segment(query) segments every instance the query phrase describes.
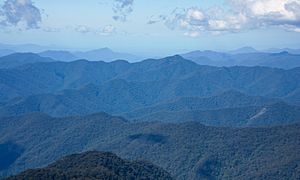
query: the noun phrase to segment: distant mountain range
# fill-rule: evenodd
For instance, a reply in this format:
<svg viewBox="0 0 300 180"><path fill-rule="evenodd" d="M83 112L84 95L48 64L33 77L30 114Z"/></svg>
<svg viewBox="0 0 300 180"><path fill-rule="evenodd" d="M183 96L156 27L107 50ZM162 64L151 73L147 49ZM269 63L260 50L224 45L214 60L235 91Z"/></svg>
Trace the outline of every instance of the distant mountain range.
<svg viewBox="0 0 300 180"><path fill-rule="evenodd" d="M287 52L275 53L254 52L252 48L243 48L230 53L222 53L210 51L198 51L187 54L192 61L178 55L157 59L148 59L133 63L123 60L118 60L110 62L98 61L101 53L107 59L115 57L116 53L106 49L80 53L71 53L67 51L46 51L42 53L14 53L0 58L0 178L18 174L13 179L35 177L51 178L66 177L79 177L118 177L122 176L149 179L169 178L186 179L298 179L300 172L300 155L296 149L300 149L300 67L297 67L299 56ZM203 62L227 65L222 67L199 65ZM97 61L76 60L80 56ZM156 164L144 163L134 161L139 159ZM116 154L102 154L94 151L111 152ZM88 151L89 153L66 156ZM239 63L244 66L234 66ZM28 168L41 168L32 170ZM116 156L128 159L124 160Z"/></svg>
<svg viewBox="0 0 300 180"><path fill-rule="evenodd" d="M149 163L141 161L137 161L131 162L120 158L114 154L105 152L90 151L83 153L70 155L61 159L54 163L44 168L36 169L32 170L28 170L17 175L12 177L7 178L7 180L24 179L41 179L45 180L60 179L137 179L160 180L172 180L173 178L165 171L160 168L153 165Z"/></svg>
<svg viewBox="0 0 300 180"><path fill-rule="evenodd" d="M265 50L265 52L274 53L287 52L291 54L300 54L300 49L296 49L286 48L273 48Z"/></svg>
<svg viewBox="0 0 300 180"><path fill-rule="evenodd" d="M109 63L101 62L78 61L70 62L52 62L27 64L14 68L0 70L0 116L8 116L21 115L33 112L42 112L57 117L61 117L73 115L85 115L100 112L105 112L126 117L131 120L151 120L160 119L168 122L197 121L208 125L233 126L250 126L284 124L298 122L300 89L300 68L288 70L260 67L220 67L202 66L178 56L173 56L161 59L150 59L136 63L129 63L125 61L117 61ZM202 114L203 118L191 116L196 113ZM164 118L158 118L167 112L170 114ZM173 118L180 111L184 115ZM243 115L239 114L242 109L247 112ZM281 109L276 109L275 104L280 105ZM231 116L226 116L230 112Z"/></svg>
<svg viewBox="0 0 300 180"><path fill-rule="evenodd" d="M103 48L87 51L77 51L59 50L59 48L56 48L36 45L32 44L16 45L12 45L0 44L0 57L2 56L6 56L15 53L35 53L42 57L45 57L50 58L59 61L63 61L68 62L76 60L83 59L91 61L101 61L110 62L116 60L125 60L129 61L134 62L141 60L141 57L136 56L128 53L123 53L115 52L112 50L108 48ZM14 59L17 60L19 59Z"/></svg>
<svg viewBox="0 0 300 180"><path fill-rule="evenodd" d="M274 53L287 52L291 54L300 54L300 49L283 48L271 48L263 50L258 50L252 47L248 46L244 47L243 47L233 50L227 52L231 54L236 54L253 53L260 53L258 52L262 53L264 52L267 53Z"/></svg>
<svg viewBox="0 0 300 180"><path fill-rule="evenodd" d="M91 61L101 61L110 62L116 60L125 60L133 62L136 61L140 60L139 57L129 54L125 53L121 53L115 52L108 48L101 48L103 49L98 49L84 52L80 52L58 51L45 51L38 54L43 57L47 57L58 60L67 62L76 60L83 59Z"/></svg>
<svg viewBox="0 0 300 180"><path fill-rule="evenodd" d="M300 54L291 54L287 51L283 51L278 53L273 53L255 52L255 50L247 49L240 49L230 53L224 53L212 51L195 51L187 53L181 56L185 58L193 61L201 65L205 65L216 66L220 67L225 66L229 67L230 66L261 66L278 68L289 69L297 67L300 67Z"/></svg>
<svg viewBox="0 0 300 180"><path fill-rule="evenodd" d="M242 92L246 94L264 96L272 98L288 98L293 101L291 97L297 97L299 92L300 82L299 83L300 69L296 68L288 70L260 67L214 67L198 65L179 56L174 56L156 60L151 59L136 63L129 63L125 61L117 61L109 63L100 62L77 61L68 63L64 62L34 63L15 68L0 70L1 85L0 94L0 102L6 101L16 97L48 93L56 93L68 89L80 90L91 84L102 89L102 91L116 95L113 91L127 92L127 96L134 96L134 98L147 98L145 104L152 104L164 100L172 99L175 97L206 97L214 95L230 90L234 90ZM293 103L300 103L296 101Z"/></svg>
<svg viewBox="0 0 300 180"><path fill-rule="evenodd" d="M86 59L92 61L104 61L108 62L116 60L125 60L133 62L136 61L140 60L140 58L134 55L133 55L126 53L121 53L115 52L108 48L101 48L103 49L99 49L83 52L74 52L73 54L78 57L82 59Z"/></svg>
<svg viewBox="0 0 300 180"><path fill-rule="evenodd" d="M26 53L30 52L35 53L37 53L48 50L49 49L53 49L54 47L38 45L34 44L6 44L0 43L0 49L2 50L4 49L9 50L15 52ZM58 47L54 49L59 49Z"/></svg>
<svg viewBox="0 0 300 180"><path fill-rule="evenodd" d="M243 48L239 48L235 50L229 51L230 54L238 54L253 53L258 53L259 51L251 47L241 47Z"/></svg>
<svg viewBox="0 0 300 180"><path fill-rule="evenodd" d="M45 166L67 155L91 150L110 151L127 159L141 159L152 162L160 166L170 173L175 179L271 179L275 177L279 179L298 179L300 172L299 166L300 156L296 149L300 149L300 138L299 124L285 126L258 128L242 128L208 127L195 122L189 122L177 124L155 122L131 123L122 118L115 117L102 113L83 117L79 116L75 117L55 118L42 114L30 114L23 116L0 118L0 151L16 155L16 158L0 171L0 175L5 176L19 172L29 168L35 168ZM92 161L96 167L101 159L90 156L75 155L82 158L78 159L73 156L68 157L68 161L63 160L49 166L42 175L48 175L49 167L58 166L62 163L72 172L72 163L82 163L82 174L89 173L84 168ZM20 175L35 174L36 169ZM19 151L8 147L18 147ZM10 142L10 146L4 145Z"/></svg>
<svg viewBox="0 0 300 180"><path fill-rule="evenodd" d="M300 67L300 49L281 48L283 49L276 48L264 50L257 50L251 47L243 47L235 50L220 52L207 50L203 51L193 51L180 55L185 58L193 61L201 65L220 66L218 67L227 66L262 66L289 69L297 67ZM57 47L53 47L41 46L32 44L16 45L12 45L0 44L0 57L15 53L29 53L27 52L35 53L42 57L50 58L54 60L59 61L69 62L82 59L82 60L111 62L117 60L125 60L131 62L136 62L141 61L145 58L127 53L116 52L108 48L101 48L88 51L82 51L64 50Z"/></svg>

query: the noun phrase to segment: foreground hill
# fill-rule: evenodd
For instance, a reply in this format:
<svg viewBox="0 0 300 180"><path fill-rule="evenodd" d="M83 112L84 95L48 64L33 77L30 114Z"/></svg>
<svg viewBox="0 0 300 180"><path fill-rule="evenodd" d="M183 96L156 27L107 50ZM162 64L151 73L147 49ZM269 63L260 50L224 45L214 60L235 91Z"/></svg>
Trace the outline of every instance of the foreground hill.
<svg viewBox="0 0 300 180"><path fill-rule="evenodd" d="M140 161L140 162L137 161L131 162L120 158L114 154L110 153L107 153L92 151L80 154L76 154L70 155L61 159L54 163L44 168L38 169L28 170L17 175L6 179L8 180L27 179L41 179L45 180L60 179L122 179L126 180L133 179L144 179L155 180L159 179L164 180L171 180L172 178L167 172L149 163Z"/></svg>
<svg viewBox="0 0 300 180"><path fill-rule="evenodd" d="M299 124L264 128L240 128L208 127L195 122L189 122L178 124L161 123L157 122L147 123L130 123L122 118L110 116L102 113L83 117L54 118L41 114L34 114L18 117L0 118L0 144L8 142L20 148L17 158L2 170L1 174L7 176L12 173L17 173L29 168L35 168L44 166L66 155L90 150L111 151L122 157L130 159L144 159L162 167L178 179L276 179L297 179L300 175L300 156L297 150L300 149L300 137ZM8 148L8 152L13 150Z"/></svg>

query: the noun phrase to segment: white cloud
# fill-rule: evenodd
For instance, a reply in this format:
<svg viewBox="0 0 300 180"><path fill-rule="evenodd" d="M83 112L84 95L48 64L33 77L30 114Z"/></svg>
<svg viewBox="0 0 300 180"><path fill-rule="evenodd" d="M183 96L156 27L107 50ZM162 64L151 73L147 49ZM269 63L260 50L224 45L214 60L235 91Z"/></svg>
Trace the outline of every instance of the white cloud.
<svg viewBox="0 0 300 180"><path fill-rule="evenodd" d="M165 25L171 29L180 29L185 31L185 35L192 37L197 37L199 33L194 33L205 31L211 32L214 34L224 32L237 32L245 30L262 28L264 27L275 26L289 30L299 32L300 24L300 0L227 0L227 8L214 7L204 10L198 7L193 7L185 9L176 9L164 19L158 18L160 20L152 20L150 24L158 22L164 22Z"/></svg>
<svg viewBox="0 0 300 180"><path fill-rule="evenodd" d="M48 32L59 32L62 30L60 28L50 27L45 27L44 26L43 31Z"/></svg>
<svg viewBox="0 0 300 180"><path fill-rule="evenodd" d="M190 32L185 32L184 35L187 36L192 37L196 37L200 36L200 33L196 31L192 31Z"/></svg>
<svg viewBox="0 0 300 180"><path fill-rule="evenodd" d="M108 25L101 28L96 28L83 25L80 25L74 28L76 32L84 34L91 33L105 36L110 35L117 33L117 31L115 27L111 25Z"/></svg>
<svg viewBox="0 0 300 180"><path fill-rule="evenodd" d="M34 5L31 0L6 0L2 6L0 10L0 24L3 26L16 26L23 25L28 29L39 28L39 24L42 21L41 14L40 10L35 6Z"/></svg>
<svg viewBox="0 0 300 180"><path fill-rule="evenodd" d="M200 21L204 20L205 16L203 12L200 10L196 8L192 9L189 9L187 12L187 19L190 21Z"/></svg>
<svg viewBox="0 0 300 180"><path fill-rule="evenodd" d="M114 20L124 22L127 20L127 16L134 10L132 8L134 0L114 0L113 10L115 14L113 17Z"/></svg>
<svg viewBox="0 0 300 180"><path fill-rule="evenodd" d="M300 28L293 28L293 31L300 33Z"/></svg>
<svg viewBox="0 0 300 180"><path fill-rule="evenodd" d="M81 25L80 25L76 27L75 30L76 32L83 33L83 34L88 33L92 31L92 29L87 26Z"/></svg>
<svg viewBox="0 0 300 180"><path fill-rule="evenodd" d="M108 26L103 27L99 33L101 34L99 35L106 35L104 36L110 35L116 33L116 28L115 27L111 25L106 25Z"/></svg>

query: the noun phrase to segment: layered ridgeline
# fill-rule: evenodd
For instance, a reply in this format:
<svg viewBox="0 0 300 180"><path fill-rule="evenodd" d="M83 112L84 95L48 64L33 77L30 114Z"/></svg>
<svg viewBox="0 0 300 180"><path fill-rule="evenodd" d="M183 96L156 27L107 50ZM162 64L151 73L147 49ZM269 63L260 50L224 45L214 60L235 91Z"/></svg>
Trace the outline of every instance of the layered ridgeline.
<svg viewBox="0 0 300 180"><path fill-rule="evenodd" d="M27 64L31 64L41 62L53 62L54 60L50 58L42 57L36 54L32 53L15 53L0 57L0 68L3 69L13 68Z"/></svg>
<svg viewBox="0 0 300 180"><path fill-rule="evenodd" d="M199 122L206 125L215 126L245 127L246 126L267 126L278 125L291 124L295 123L300 122L300 107L288 105L284 103L277 103L261 106L229 107L231 108L213 109L209 110L205 109L201 109L193 110L193 107L187 107L181 106L177 107L178 104L174 104L165 104L152 107L148 108L139 109L129 113L123 114L123 116L134 121L140 122L141 121L151 121L174 122L183 122L194 121Z"/></svg>
<svg viewBox="0 0 300 180"><path fill-rule="evenodd" d="M170 122L191 121L197 121L209 125L225 125L236 126L285 124L299 121L299 109L296 105L300 105L300 67L288 70L262 67L218 67L202 66L178 56L174 56L156 60L151 59L136 63L129 63L125 61L117 61L109 63L101 62L91 62L82 60L73 62L55 62L27 64L13 68L5 69L0 69L0 117L20 115L32 112L43 112L56 117L62 117L72 115L86 115L91 113L106 112L111 114L124 116L130 120L162 120Z"/></svg>
<svg viewBox="0 0 300 180"><path fill-rule="evenodd" d="M147 106L147 97L142 94L138 97L134 93L128 96L125 87L118 83L117 86L124 87L116 92L117 87L112 86L108 89L99 88L91 85L79 90L68 90L56 95L50 94L38 95L34 95L21 99L17 99L6 104L0 107L0 114L3 116L10 116L21 115L33 112L42 112L57 117L61 117L73 115L85 115L100 112L100 111L117 114L133 121L150 121L179 122L196 121L206 125L221 126L261 126L287 124L300 122L300 107L287 104L276 99L270 99L257 96L250 96L234 91L230 91L214 96L205 98L195 97L183 97L172 100L155 103L155 105ZM137 89L131 89L134 91Z"/></svg>
<svg viewBox="0 0 300 180"><path fill-rule="evenodd" d="M251 49L245 48L247 49L242 49L234 51L228 53L212 51L195 51L184 54L181 55L187 59L191 60L201 65L220 66L218 67L227 66L262 66L287 69L298 67L300 67L300 54L292 54L287 51L278 52L274 53L260 52L250 48ZM294 50L290 52L295 53Z"/></svg>
<svg viewBox="0 0 300 180"><path fill-rule="evenodd" d="M121 179L127 180L132 179L164 180L173 180L169 173L151 164L146 162L138 161L131 162L120 158L114 154L110 153L107 153L92 151L84 153L80 154L76 154L70 155L61 159L54 163L44 168L28 170L17 175L7 178L7 180L30 179L41 179L45 180L60 179Z"/></svg>
<svg viewBox="0 0 300 180"><path fill-rule="evenodd" d="M44 57L48 57L56 60L70 62L68 61L72 61L80 59L85 59L91 61L102 61L109 62L122 59L122 60L135 61L139 60L139 57L131 54L125 53L115 52L112 50L108 48L99 48L101 49L97 49L88 51L84 51L72 52L68 51L50 50L44 51L39 53L40 56Z"/></svg>
<svg viewBox="0 0 300 180"><path fill-rule="evenodd" d="M244 128L210 127L194 122L190 122L173 124L156 122L134 123L129 122L122 118L110 116L102 113L83 117L54 118L41 114L33 114L19 117L1 118L0 133L1 152L15 154L13 161L9 161L1 170L1 174L5 176L31 168L43 167L66 155L92 150L109 151L114 153L123 158L136 160L141 159L148 161L160 166L177 179L281 179L297 179L300 175L300 155L296 149L300 149L300 124L284 126L260 128Z"/></svg>
<svg viewBox="0 0 300 180"><path fill-rule="evenodd" d="M66 89L77 89L92 84L98 87L103 87L110 88L114 86L121 91L123 87L128 91L135 88L127 94L136 93L143 93L153 102L182 96L202 97L214 95L232 89L243 92L250 95L259 95L269 97L285 98L299 103L299 99L292 97L299 97L299 83L300 68L287 70L261 67L220 67L200 66L179 56L174 56L157 60L151 59L136 63L129 63L125 61L116 61L111 63L99 62L91 62L82 60L68 63L64 62L56 62L28 64L17 68L0 70L1 94L0 101L6 101L16 97L45 93L54 93Z"/></svg>

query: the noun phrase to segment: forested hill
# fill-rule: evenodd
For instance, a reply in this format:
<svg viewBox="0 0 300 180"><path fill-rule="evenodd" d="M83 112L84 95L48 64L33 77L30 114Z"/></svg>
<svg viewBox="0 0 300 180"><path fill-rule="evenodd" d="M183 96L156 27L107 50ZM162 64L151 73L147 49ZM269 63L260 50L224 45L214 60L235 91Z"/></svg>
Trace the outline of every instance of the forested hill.
<svg viewBox="0 0 300 180"><path fill-rule="evenodd" d="M149 163L141 161L130 161L124 160L120 158L114 154L106 152L89 151L84 153L69 155L44 168L28 170L17 175L7 178L7 180L32 179L54 180L75 179L116 179L125 180L136 179L159 180L171 180L173 179L170 174L165 171L164 170Z"/></svg>
<svg viewBox="0 0 300 180"><path fill-rule="evenodd" d="M61 118L55 118L42 114L30 114L18 117L1 118L0 131L1 137L0 142L3 152L14 154L16 158L3 168L0 174L7 175L31 168L42 167L69 154L92 150L107 151L115 153L120 157L134 160L139 159L146 160L162 167L177 179L196 179L200 178L231 179L270 179L275 177L279 179L297 179L300 175L300 155L296 149L300 149L300 124L260 128L245 128L211 127L202 125L196 122L176 123L178 124L154 122L131 123L122 118L101 113L88 116L77 116ZM21 150L15 151L11 147L16 147ZM10 142L10 147L4 144Z"/></svg>

